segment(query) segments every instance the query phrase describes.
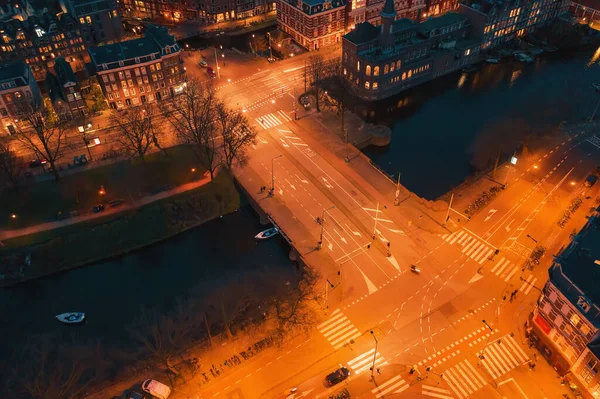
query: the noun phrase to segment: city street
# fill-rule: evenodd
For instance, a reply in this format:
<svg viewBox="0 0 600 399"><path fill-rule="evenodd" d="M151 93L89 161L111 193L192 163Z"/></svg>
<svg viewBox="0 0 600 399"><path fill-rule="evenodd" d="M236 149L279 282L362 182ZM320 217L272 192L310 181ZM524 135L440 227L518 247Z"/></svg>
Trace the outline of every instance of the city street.
<svg viewBox="0 0 600 399"><path fill-rule="evenodd" d="M248 74L219 87L219 93L230 103L245 110L260 134L248 166L239 172L238 179L280 227L309 264L313 258L328 284L324 289L328 298L323 320L309 339L302 337L272 354L267 354L200 390L203 397L249 397L282 398L291 387L299 388L291 397L326 397L346 387L353 397L386 397L405 391L419 397L457 398L500 397L551 398L563 389L552 371L541 358L532 371L528 363L538 356L527 345L522 326L546 279L546 266L523 271L522 265L536 244L545 246L550 256L569 240L568 234L583 223L583 213L562 230L555 224L574 196L584 195L583 211L592 207L598 194L597 187L585 190L581 182L598 164L598 137L574 132L556 147L540 154L537 163L501 167L497 181L508 183L500 195L482 209L467 223L451 219L452 232L439 227L438 234L414 230L396 210L379 207L376 198L361 184L349 179L351 165L339 164L340 154L327 153L310 145L304 126L294 119L295 96L303 92L303 60L299 58L244 71ZM322 379L341 365L350 369L351 376L339 385L327 389ZM260 186L271 187L273 177L274 197L259 191ZM420 268L421 274L409 272L412 263ZM322 249L317 249L322 229L323 235ZM318 122L306 115L306 124ZM385 244L391 242L389 258ZM536 372L535 383L528 375Z"/></svg>

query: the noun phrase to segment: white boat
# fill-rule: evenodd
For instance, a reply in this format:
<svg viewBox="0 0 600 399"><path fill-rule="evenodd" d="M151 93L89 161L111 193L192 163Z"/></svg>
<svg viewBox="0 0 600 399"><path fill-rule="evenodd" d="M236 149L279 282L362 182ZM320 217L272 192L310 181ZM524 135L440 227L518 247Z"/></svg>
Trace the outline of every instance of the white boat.
<svg viewBox="0 0 600 399"><path fill-rule="evenodd" d="M517 60L522 62L529 63L533 61L534 59L526 54L524 53L517 53L514 55Z"/></svg>
<svg viewBox="0 0 600 399"><path fill-rule="evenodd" d="M485 60L488 63L494 64L498 64L500 60L497 58L489 58Z"/></svg>
<svg viewBox="0 0 600 399"><path fill-rule="evenodd" d="M262 240L270 238L278 234L280 232L279 231L276 227L272 227L259 233L254 237L257 239Z"/></svg>
<svg viewBox="0 0 600 399"><path fill-rule="evenodd" d="M83 322L85 319L85 313L79 312L71 312L69 313L63 313L56 316L55 317L60 321L67 324L77 324Z"/></svg>

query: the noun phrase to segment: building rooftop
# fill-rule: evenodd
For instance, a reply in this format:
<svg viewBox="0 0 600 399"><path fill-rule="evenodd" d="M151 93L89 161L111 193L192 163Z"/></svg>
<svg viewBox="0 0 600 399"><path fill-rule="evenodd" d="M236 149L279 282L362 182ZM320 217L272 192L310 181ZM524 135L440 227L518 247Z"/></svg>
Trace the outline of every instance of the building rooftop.
<svg viewBox="0 0 600 399"><path fill-rule="evenodd" d="M417 25L417 23L410 19L406 18L402 18L395 20L393 23L393 31L394 33L399 32L413 28Z"/></svg>
<svg viewBox="0 0 600 399"><path fill-rule="evenodd" d="M561 292L567 298L584 313L588 312L589 308L593 307L597 308L600 304L600 256L600 206L595 215L590 217L585 227L576 235L568 246L556 256L554 265L549 270L549 279ZM600 326L600 320L590 320L595 326Z"/></svg>
<svg viewBox="0 0 600 399"><path fill-rule="evenodd" d="M55 59L55 64L54 68L56 72L58 78L61 84L64 84L68 82L77 82L77 79L74 73L70 64L66 61L64 57L59 57Z"/></svg>
<svg viewBox="0 0 600 399"><path fill-rule="evenodd" d="M417 27L418 31L422 33L429 32L438 29L456 24L468 20L465 16L458 14L454 12L449 12L437 17L430 17L426 20L418 24Z"/></svg>
<svg viewBox="0 0 600 399"><path fill-rule="evenodd" d="M356 25L354 29L342 37L354 44L361 44L366 43L375 39L379 36L380 29L371 24L372 23L364 22Z"/></svg>
<svg viewBox="0 0 600 399"><path fill-rule="evenodd" d="M22 78L23 85L27 84L26 78L27 74L26 69L27 71L28 66L25 62L21 61L9 62L11 63L0 64L0 82L11 80L18 78Z"/></svg>
<svg viewBox="0 0 600 399"><path fill-rule="evenodd" d="M147 56L151 54L157 54L162 55L164 48L168 46L176 46L175 52L179 49L174 37L170 34L166 28L148 25L144 37L103 46L94 47L89 49L90 54L93 60L96 65L107 64Z"/></svg>

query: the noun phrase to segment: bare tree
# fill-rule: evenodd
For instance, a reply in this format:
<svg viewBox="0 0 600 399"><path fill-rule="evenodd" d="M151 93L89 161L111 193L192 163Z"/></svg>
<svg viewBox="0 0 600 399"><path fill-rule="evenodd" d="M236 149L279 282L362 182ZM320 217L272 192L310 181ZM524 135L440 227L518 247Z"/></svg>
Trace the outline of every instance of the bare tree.
<svg viewBox="0 0 600 399"><path fill-rule="evenodd" d="M195 79L190 79L182 93L168 101L161 103L162 111L182 142L193 145L200 162L209 172L212 180L219 164L219 152L218 133L219 126L217 109L221 105L216 96L216 89L210 84L205 84Z"/></svg>
<svg viewBox="0 0 600 399"><path fill-rule="evenodd" d="M81 356L71 356L70 349L64 342L61 336L51 336L47 335L28 343L20 353L15 372L18 385L33 398L46 399L60 399L77 397L93 381L93 375L89 363L81 360Z"/></svg>
<svg viewBox="0 0 600 399"><path fill-rule="evenodd" d="M277 324L277 330L280 336L282 336L287 333L298 333L307 332L314 324L317 320L317 312L319 308L319 303L320 297L316 291L317 275L312 271L307 271L301 281L297 285L289 284L285 284L275 296L272 313L273 311Z"/></svg>
<svg viewBox="0 0 600 399"><path fill-rule="evenodd" d="M8 187L14 188L18 187L19 183L24 167L16 152L11 147L11 142L9 141L0 140L0 182L4 185Z"/></svg>
<svg viewBox="0 0 600 399"><path fill-rule="evenodd" d="M248 147L256 142L256 131L249 126L247 119L240 110L231 110L221 102L217 108L218 119L221 125L222 149L223 163L230 171L234 163L242 166L246 164L247 160Z"/></svg>
<svg viewBox="0 0 600 399"><path fill-rule="evenodd" d="M121 146L123 150L131 156L144 157L148 152L154 143L156 133L154 119L155 115L154 108L151 104L146 103L140 106L123 111L115 111L113 114L113 119L115 123L115 129L118 134L117 140Z"/></svg>
<svg viewBox="0 0 600 399"><path fill-rule="evenodd" d="M319 55L313 55L309 57L307 65L307 74L310 84L313 89L316 99L316 108L317 112L320 112L320 103L321 89L320 84L325 75L324 70L325 65L323 57Z"/></svg>
<svg viewBox="0 0 600 399"><path fill-rule="evenodd" d="M56 164L58 160L62 157L64 148L64 142L67 125L64 121L55 120L47 109L43 107L39 107L34 104L22 104L19 108L18 113L22 122L17 125L14 135L16 139L22 143L25 147L33 152L38 159L46 159L50 166L57 182L60 177Z"/></svg>

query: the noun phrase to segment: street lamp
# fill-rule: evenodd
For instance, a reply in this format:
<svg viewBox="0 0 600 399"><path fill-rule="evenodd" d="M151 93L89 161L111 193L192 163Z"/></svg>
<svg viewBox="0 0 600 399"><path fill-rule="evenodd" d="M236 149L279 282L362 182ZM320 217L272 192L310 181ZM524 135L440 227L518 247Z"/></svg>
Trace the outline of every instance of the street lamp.
<svg viewBox="0 0 600 399"><path fill-rule="evenodd" d="M220 69L218 63L217 50L215 46L214 49L215 61L217 72L218 77L220 80Z"/></svg>
<svg viewBox="0 0 600 399"><path fill-rule="evenodd" d="M269 57L270 59L274 58L272 56L272 51L271 36L269 32L267 32L267 34L269 45Z"/></svg>
<svg viewBox="0 0 600 399"><path fill-rule="evenodd" d="M269 192L269 196L273 196L274 194L274 161L277 159L282 157L283 155L281 154L273 158L272 159L272 167L271 171L272 183L271 188Z"/></svg>
<svg viewBox="0 0 600 399"><path fill-rule="evenodd" d="M223 66L225 66L225 62L224 57L225 59L225 54L222 54L223 62Z"/></svg>
<svg viewBox="0 0 600 399"><path fill-rule="evenodd" d="M531 234L527 234L527 237L531 239L532 240L537 244L538 242L536 239L531 236L529 235Z"/></svg>
<svg viewBox="0 0 600 399"><path fill-rule="evenodd" d="M325 214L329 211L335 208L335 206L331 206L330 208L323 209L321 218L321 222L320 237L318 243L318 249L321 249L323 240L324 226L325 218Z"/></svg>
<svg viewBox="0 0 600 399"><path fill-rule="evenodd" d="M379 211L379 202L377 202L377 206L375 218L374 228L372 237L373 239L374 240L376 236L378 219ZM387 206L383 206L384 209L387 209Z"/></svg>
<svg viewBox="0 0 600 399"><path fill-rule="evenodd" d="M373 358L373 361L371 369L371 378L374 379L375 364L378 346L378 341L375 335L373 330L370 331L370 332L373 337L375 341L375 350Z"/></svg>
<svg viewBox="0 0 600 399"><path fill-rule="evenodd" d="M484 347L480 356L479 357L480 360L484 360L485 358L485 350L490 339L492 335L490 334L487 341L486 340L486 344ZM484 318L482 321L482 322L490 331L493 335L494 330L493 329L487 322Z"/></svg>

